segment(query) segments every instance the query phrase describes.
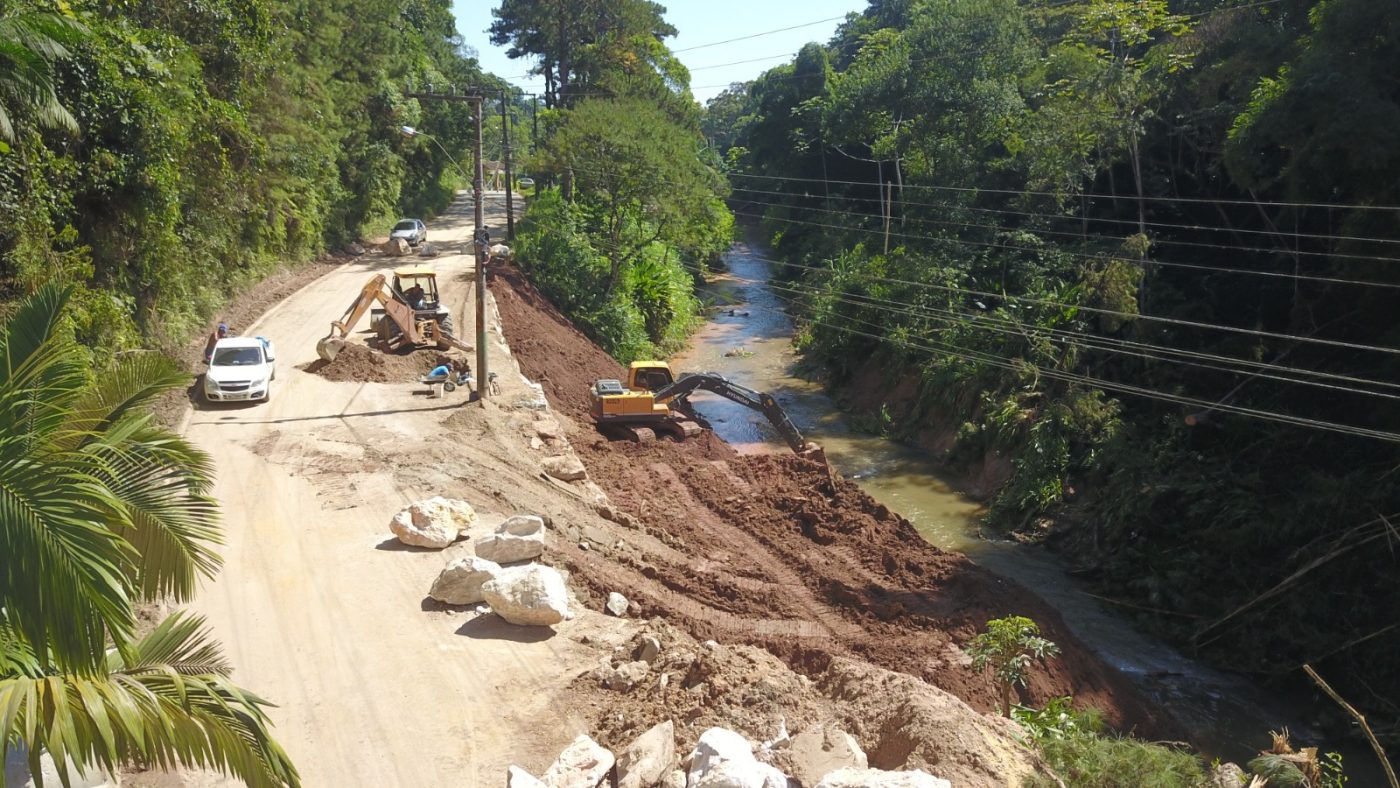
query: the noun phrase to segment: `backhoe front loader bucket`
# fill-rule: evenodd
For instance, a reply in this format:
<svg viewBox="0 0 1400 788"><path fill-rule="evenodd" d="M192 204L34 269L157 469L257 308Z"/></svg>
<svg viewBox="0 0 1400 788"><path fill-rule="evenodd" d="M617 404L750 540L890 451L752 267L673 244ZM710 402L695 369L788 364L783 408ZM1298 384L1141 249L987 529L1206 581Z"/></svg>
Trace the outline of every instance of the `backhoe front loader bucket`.
<svg viewBox="0 0 1400 788"><path fill-rule="evenodd" d="M319 357L328 363L334 361L346 344L346 340L331 336L320 339L317 345L317 352Z"/></svg>

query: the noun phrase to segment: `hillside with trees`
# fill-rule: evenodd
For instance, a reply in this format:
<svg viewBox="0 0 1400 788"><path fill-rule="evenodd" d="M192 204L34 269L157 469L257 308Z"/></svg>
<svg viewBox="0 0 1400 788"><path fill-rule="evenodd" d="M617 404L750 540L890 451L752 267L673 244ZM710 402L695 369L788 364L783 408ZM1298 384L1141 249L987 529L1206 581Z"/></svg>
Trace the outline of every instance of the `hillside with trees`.
<svg viewBox="0 0 1400 788"><path fill-rule="evenodd" d="M717 159L705 143L700 128L701 110L689 91L689 73L663 42L677 31L664 20L664 7L649 0L562 3L545 0L507 0L493 12L492 39L513 57L528 59L547 82L536 152L528 163L530 171L549 183L532 205L519 238L517 256L536 285L598 343L622 361L667 355L681 347L698 320L693 271L715 262L732 240L733 219L723 200L727 192Z"/></svg>
<svg viewBox="0 0 1400 788"><path fill-rule="evenodd" d="M1000 468L990 495L990 519L999 529L1053 545L1103 593L1190 652L1282 687L1309 685L1299 668L1310 662L1369 714L1392 742L1400 735L1400 632L1395 513L1400 510L1400 416L1394 402L1400 378L1400 143L1400 16L1390 4L1356 0L1229 1L873 0L827 43L807 45L793 60L710 101L703 126L726 160L737 216L763 226L810 359L854 408L863 409L890 434L932 449L954 469Z"/></svg>
<svg viewBox="0 0 1400 788"><path fill-rule="evenodd" d="M454 159L468 155L469 112L456 104L424 104L405 96L412 86L430 84L499 88L505 83L483 72L459 40L447 0L347 2L343 0L239 0L48 3L0 2L0 216L0 299L13 300L45 281L61 280L75 287L67 315L82 345L104 354L152 343L169 344L200 328L231 291L250 285L282 263L295 263L382 232L402 214L430 214L444 207L462 183L437 145L400 135L400 125L416 126L437 135Z"/></svg>

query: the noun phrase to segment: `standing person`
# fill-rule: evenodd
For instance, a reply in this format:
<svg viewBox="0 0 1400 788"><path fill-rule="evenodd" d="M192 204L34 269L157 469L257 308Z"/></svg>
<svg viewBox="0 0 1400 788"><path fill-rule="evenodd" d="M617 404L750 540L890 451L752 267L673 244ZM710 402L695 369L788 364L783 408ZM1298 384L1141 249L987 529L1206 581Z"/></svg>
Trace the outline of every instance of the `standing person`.
<svg viewBox="0 0 1400 788"><path fill-rule="evenodd" d="M221 322L210 336L206 344L204 355L204 359L206 364L210 362L214 348L219 340L229 335L229 329L226 323Z"/></svg>

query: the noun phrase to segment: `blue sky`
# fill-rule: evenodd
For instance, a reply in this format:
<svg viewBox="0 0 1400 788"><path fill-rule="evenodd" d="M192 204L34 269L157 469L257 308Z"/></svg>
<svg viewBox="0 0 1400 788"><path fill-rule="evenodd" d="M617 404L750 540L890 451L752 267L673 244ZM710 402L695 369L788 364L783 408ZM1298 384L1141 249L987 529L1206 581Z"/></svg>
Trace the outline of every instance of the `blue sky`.
<svg viewBox="0 0 1400 788"><path fill-rule="evenodd" d="M866 0L670 0L662 0L668 21L678 29L680 35L667 41L673 51L685 50L678 55L692 72L693 93L702 103L732 82L749 80L769 68L784 63L807 41L827 42L845 13L864 9ZM531 92L542 90L543 81L524 77L531 65L527 60L511 60L505 56L505 49L491 46L486 31L492 20L491 11L497 4L496 0L454 0L453 7L459 31L467 44L477 49L484 68ZM799 25L803 27L717 46L703 46L715 42ZM753 62L721 65L757 59Z"/></svg>

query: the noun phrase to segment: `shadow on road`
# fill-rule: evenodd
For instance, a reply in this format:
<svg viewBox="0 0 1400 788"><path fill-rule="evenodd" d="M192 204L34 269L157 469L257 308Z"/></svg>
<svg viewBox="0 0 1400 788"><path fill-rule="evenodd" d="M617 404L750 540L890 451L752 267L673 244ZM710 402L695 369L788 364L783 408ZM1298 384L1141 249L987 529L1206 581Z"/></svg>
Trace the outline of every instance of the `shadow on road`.
<svg viewBox="0 0 1400 788"><path fill-rule="evenodd" d="M504 640L519 643L539 643L554 637L557 633L551 627L535 626L519 626L508 623L493 614L475 616L456 630L456 634L476 639Z"/></svg>

